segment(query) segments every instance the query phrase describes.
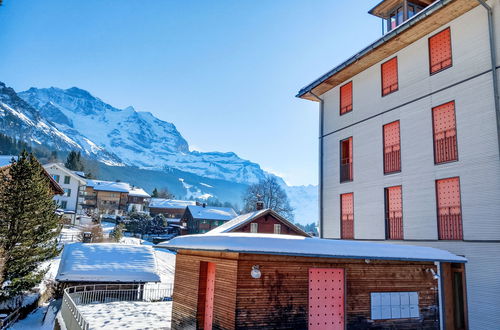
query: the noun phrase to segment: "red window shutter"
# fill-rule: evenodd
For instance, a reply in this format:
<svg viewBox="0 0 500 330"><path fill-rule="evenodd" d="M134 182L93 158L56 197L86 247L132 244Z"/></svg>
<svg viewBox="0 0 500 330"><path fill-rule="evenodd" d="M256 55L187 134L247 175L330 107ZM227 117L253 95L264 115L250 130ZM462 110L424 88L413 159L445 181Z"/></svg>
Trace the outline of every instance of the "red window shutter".
<svg viewBox="0 0 500 330"><path fill-rule="evenodd" d="M354 208L353 193L341 194L341 239L354 239Z"/></svg>
<svg viewBox="0 0 500 330"><path fill-rule="evenodd" d="M340 148L341 156L340 154L341 159L340 166L340 182L351 181L353 180L353 138L351 137L341 141Z"/></svg>
<svg viewBox="0 0 500 330"><path fill-rule="evenodd" d="M436 187L438 214L438 219L439 239L450 240L460 240L463 238L462 227L460 190L460 185L459 178L455 177L436 181Z"/></svg>
<svg viewBox="0 0 500 330"><path fill-rule="evenodd" d="M352 81L340 87L340 115L344 114L348 112L352 111L352 105L353 101L352 96Z"/></svg>
<svg viewBox="0 0 500 330"><path fill-rule="evenodd" d="M388 239L396 239L400 240L403 239L403 226L402 199L402 188L403 187L399 186L392 187L386 188L386 221L387 231L386 229Z"/></svg>
<svg viewBox="0 0 500 330"><path fill-rule="evenodd" d="M453 101L434 108L433 109L433 121L434 143L434 149L435 163L438 164L440 163L458 160L457 136L456 132L455 109L455 105Z"/></svg>
<svg viewBox="0 0 500 330"><path fill-rule="evenodd" d="M390 123L383 126L384 152L384 174L396 172L401 170L401 162L400 133L400 129L399 120L394 122Z"/></svg>
<svg viewBox="0 0 500 330"><path fill-rule="evenodd" d="M398 90L398 66L397 57L392 58L394 59L389 60L382 64L381 68L382 80L382 97Z"/></svg>
<svg viewBox="0 0 500 330"><path fill-rule="evenodd" d="M448 28L429 38L429 49L430 69L430 73L432 74L452 66L452 58L451 39L451 35L450 28Z"/></svg>

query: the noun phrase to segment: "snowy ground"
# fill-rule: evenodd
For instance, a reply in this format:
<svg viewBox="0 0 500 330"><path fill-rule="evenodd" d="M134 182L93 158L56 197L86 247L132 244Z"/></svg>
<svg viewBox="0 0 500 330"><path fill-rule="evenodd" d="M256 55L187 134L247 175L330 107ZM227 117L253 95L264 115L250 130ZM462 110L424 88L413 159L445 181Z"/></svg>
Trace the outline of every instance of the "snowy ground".
<svg viewBox="0 0 500 330"><path fill-rule="evenodd" d="M170 329L172 302L157 302L153 303L145 302L111 302L112 303L86 305L78 307L85 319L90 320L90 329Z"/></svg>
<svg viewBox="0 0 500 330"><path fill-rule="evenodd" d="M36 309L26 317L26 318L15 323L9 330L26 330L30 329L45 330L52 330L54 327L54 321L57 313L59 309L60 301L53 301L49 304L46 304Z"/></svg>
<svg viewBox="0 0 500 330"><path fill-rule="evenodd" d="M115 226L115 224L114 223L106 222L102 221L104 222L101 222L101 227L103 232L103 236L104 238L108 238L110 233L114 230Z"/></svg>

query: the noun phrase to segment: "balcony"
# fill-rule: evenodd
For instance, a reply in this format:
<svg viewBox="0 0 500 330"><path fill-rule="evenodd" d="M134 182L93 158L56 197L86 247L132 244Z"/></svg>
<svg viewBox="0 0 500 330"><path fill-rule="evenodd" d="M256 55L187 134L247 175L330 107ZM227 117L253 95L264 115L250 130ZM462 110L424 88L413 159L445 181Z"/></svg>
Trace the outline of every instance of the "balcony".
<svg viewBox="0 0 500 330"><path fill-rule="evenodd" d="M352 214L344 214L342 215L341 224L341 238L344 239L354 239L354 215Z"/></svg>
<svg viewBox="0 0 500 330"><path fill-rule="evenodd" d="M387 174L401 171L401 164L400 145L399 144L386 147L384 153L384 174Z"/></svg>
<svg viewBox="0 0 500 330"><path fill-rule="evenodd" d="M162 284L112 285L91 285L71 287L64 290L61 308L61 314L66 330L82 330L108 328L125 328L130 329L153 328L170 328L172 285L163 283Z"/></svg>
<svg viewBox="0 0 500 330"><path fill-rule="evenodd" d="M462 240L463 238L462 222L461 215L460 206L455 206L451 207L442 207L438 209L439 239L442 240Z"/></svg>
<svg viewBox="0 0 500 330"><path fill-rule="evenodd" d="M340 169L340 183L350 181L354 180L353 179L353 164L350 158L345 158L341 160Z"/></svg>
<svg viewBox="0 0 500 330"><path fill-rule="evenodd" d="M401 212L401 211L397 212L390 212L390 213L386 215L386 239L393 240L402 240L403 238L403 224L402 217L397 215L402 213Z"/></svg>
<svg viewBox="0 0 500 330"><path fill-rule="evenodd" d="M435 139L434 143L435 153L435 162L436 164L459 160L458 159L457 141L456 134L456 130L457 129L453 128L448 130L437 133Z"/></svg>

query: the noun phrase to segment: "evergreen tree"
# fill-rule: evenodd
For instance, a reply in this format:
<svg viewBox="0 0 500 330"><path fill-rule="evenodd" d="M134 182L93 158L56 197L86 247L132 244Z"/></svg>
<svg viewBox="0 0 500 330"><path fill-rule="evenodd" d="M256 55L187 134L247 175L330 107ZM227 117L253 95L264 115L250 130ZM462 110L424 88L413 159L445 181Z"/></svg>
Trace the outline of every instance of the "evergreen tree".
<svg viewBox="0 0 500 330"><path fill-rule="evenodd" d="M0 300L6 300L34 287L41 281L46 271L39 269L41 263L58 255L59 251L56 240L60 232L59 217L55 214L56 206L52 199L53 195L48 178L44 173L43 167L33 155L23 151L18 158L8 169L0 174L0 257L3 261L3 266L0 270L0 282L3 282L0 292Z"/></svg>
<svg viewBox="0 0 500 330"><path fill-rule="evenodd" d="M84 165L81 158L81 154L79 150L79 152L73 151L71 151L68 155L66 160L65 167L71 170L76 171L83 171L85 170Z"/></svg>
<svg viewBox="0 0 500 330"><path fill-rule="evenodd" d="M154 188L154 189L151 196L154 198L158 198L158 192L157 188Z"/></svg>

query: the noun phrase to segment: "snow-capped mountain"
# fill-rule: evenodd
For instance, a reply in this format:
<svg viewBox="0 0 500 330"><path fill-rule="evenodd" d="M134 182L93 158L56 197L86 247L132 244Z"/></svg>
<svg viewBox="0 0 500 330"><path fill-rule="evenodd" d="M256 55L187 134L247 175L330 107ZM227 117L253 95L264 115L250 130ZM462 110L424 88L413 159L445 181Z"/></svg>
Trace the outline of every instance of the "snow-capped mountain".
<svg viewBox="0 0 500 330"><path fill-rule="evenodd" d="M57 130L79 145L86 154L102 160L101 150L105 150L115 156L117 161L116 165L122 164L135 166L145 169L162 169L173 168L210 178L221 179L242 183L254 183L266 175L259 165L240 158L234 153L208 152L190 151L188 143L177 130L174 124L160 120L148 112L140 112L131 107L123 109L118 109L93 96L89 92L75 87L67 89L52 88L41 89L33 88L17 94L33 107L39 110L42 116L53 123Z"/></svg>

